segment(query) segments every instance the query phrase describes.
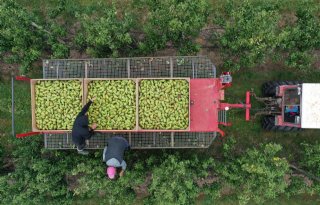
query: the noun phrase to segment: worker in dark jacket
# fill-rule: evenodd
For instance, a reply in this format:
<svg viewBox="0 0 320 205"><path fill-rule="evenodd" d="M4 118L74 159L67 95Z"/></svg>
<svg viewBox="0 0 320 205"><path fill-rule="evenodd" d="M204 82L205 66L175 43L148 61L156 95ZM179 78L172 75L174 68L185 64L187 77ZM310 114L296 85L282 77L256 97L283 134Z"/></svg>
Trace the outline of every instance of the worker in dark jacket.
<svg viewBox="0 0 320 205"><path fill-rule="evenodd" d="M73 143L77 146L77 150L79 154L81 154L86 155L90 153L88 151L84 151L84 149L86 145L86 140L90 139L94 133L95 128L96 130L97 125L98 124L94 123L90 126L89 127L89 122L87 114L88 109L95 99L96 98L93 98L83 107L81 111L77 116L73 125L72 132L72 139Z"/></svg>
<svg viewBox="0 0 320 205"><path fill-rule="evenodd" d="M106 162L107 168L106 167L106 172L107 176L111 179L114 179L116 175L116 168L121 168L119 175L121 177L123 176L127 166L126 162L123 159L125 150L129 150L130 146L127 140L124 138L120 136L116 136L111 138L108 140L108 146L105 147L103 153L103 161Z"/></svg>

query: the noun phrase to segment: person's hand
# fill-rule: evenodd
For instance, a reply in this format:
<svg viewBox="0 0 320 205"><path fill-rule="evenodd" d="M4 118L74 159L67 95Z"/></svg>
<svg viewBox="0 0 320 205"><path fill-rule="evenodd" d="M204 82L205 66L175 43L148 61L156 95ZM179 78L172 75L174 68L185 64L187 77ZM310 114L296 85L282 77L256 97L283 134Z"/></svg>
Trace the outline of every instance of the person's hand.
<svg viewBox="0 0 320 205"><path fill-rule="evenodd" d="M91 126L91 127L94 131L97 127L97 123L93 123Z"/></svg>
<svg viewBox="0 0 320 205"><path fill-rule="evenodd" d="M96 98L95 96L90 99L93 103L96 99Z"/></svg>
<svg viewBox="0 0 320 205"><path fill-rule="evenodd" d="M124 170L121 170L119 174L120 177L123 177L124 175Z"/></svg>

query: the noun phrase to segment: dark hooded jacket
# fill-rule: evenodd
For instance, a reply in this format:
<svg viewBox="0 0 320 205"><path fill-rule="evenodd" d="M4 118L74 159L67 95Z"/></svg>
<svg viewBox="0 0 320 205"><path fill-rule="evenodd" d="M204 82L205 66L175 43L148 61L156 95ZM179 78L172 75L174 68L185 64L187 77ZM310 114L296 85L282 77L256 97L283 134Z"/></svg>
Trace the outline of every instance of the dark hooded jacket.
<svg viewBox="0 0 320 205"><path fill-rule="evenodd" d="M81 145L85 144L85 140L90 139L93 134L93 130L89 127L89 122L88 117L86 114L89 108L92 103L92 101L89 101L82 109L80 113L77 116L73 125L72 132L72 139L73 143L77 145Z"/></svg>
<svg viewBox="0 0 320 205"><path fill-rule="evenodd" d="M128 142L125 138L118 136L114 136L116 137L113 137L108 140L108 144L106 152L104 153L105 157L104 158L106 162L111 159L114 158L118 160L120 164L121 164L123 160L124 152L125 151L130 149L130 146Z"/></svg>

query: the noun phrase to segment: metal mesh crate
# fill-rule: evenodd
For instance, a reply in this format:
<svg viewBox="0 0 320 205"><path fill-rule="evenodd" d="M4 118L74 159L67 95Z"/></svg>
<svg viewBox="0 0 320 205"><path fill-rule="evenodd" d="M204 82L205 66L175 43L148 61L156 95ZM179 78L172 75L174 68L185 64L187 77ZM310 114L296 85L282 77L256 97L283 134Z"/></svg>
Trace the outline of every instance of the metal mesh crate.
<svg viewBox="0 0 320 205"><path fill-rule="evenodd" d="M179 77L202 78L212 78L216 77L216 68L208 58L203 56L176 56L172 57L148 57L126 58L86 59L57 59L43 60L43 78L51 79L68 78L132 78L155 77ZM205 148L211 145L216 136L216 132L206 133L192 133L188 132L170 133L152 133L148 132L144 133L123 133L122 135L127 138L133 149L170 148ZM74 149L70 132L63 134L44 134L45 147L49 149ZM87 142L88 149L103 149L109 137L116 135L112 133L98 133Z"/></svg>

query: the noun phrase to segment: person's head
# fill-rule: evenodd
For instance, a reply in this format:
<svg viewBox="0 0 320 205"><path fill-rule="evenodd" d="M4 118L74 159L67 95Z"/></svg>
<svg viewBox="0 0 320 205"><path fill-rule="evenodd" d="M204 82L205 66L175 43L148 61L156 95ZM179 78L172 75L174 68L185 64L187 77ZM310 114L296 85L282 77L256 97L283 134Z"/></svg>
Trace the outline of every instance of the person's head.
<svg viewBox="0 0 320 205"><path fill-rule="evenodd" d="M106 174L109 179L115 179L116 173L116 168L111 166L107 166L106 170Z"/></svg>
<svg viewBox="0 0 320 205"><path fill-rule="evenodd" d="M91 126L91 127L94 131L97 127L97 123L93 123Z"/></svg>

